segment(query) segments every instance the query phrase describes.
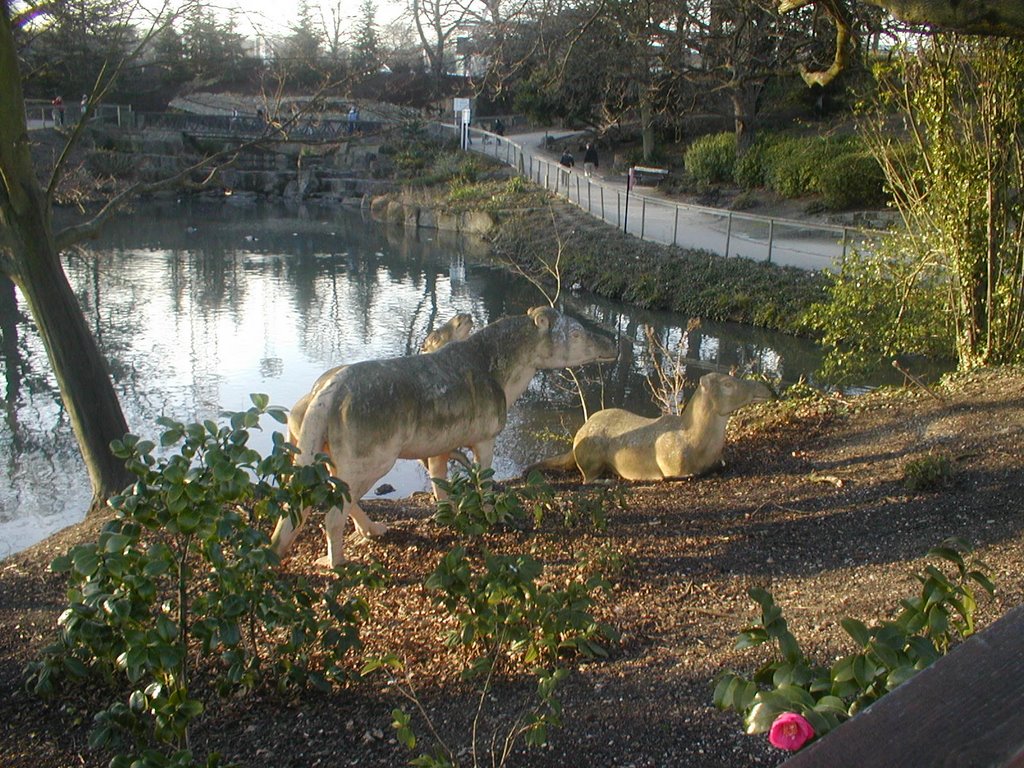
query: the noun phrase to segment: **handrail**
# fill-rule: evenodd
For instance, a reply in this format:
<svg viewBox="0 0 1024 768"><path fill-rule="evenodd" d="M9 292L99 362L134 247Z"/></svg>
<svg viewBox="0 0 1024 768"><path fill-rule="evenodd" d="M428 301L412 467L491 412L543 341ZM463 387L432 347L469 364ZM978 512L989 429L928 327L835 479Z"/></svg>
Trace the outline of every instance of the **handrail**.
<svg viewBox="0 0 1024 768"><path fill-rule="evenodd" d="M682 247L702 249L727 257L737 256L813 270L821 269L838 270L852 244L861 248L890 234L882 230L820 223L734 211L696 204L672 202L596 178L585 176L575 169L565 168L507 137L470 127L467 151L495 158L516 169L520 174L598 218L642 239ZM440 124L443 130L457 133L458 125ZM810 232L826 233L832 237L815 237Z"/></svg>

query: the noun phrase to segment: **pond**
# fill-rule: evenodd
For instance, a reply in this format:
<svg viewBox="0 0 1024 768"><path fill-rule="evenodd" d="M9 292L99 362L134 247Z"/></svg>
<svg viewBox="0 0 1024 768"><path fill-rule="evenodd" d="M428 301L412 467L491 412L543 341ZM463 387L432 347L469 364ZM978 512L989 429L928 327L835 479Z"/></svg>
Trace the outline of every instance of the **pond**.
<svg viewBox="0 0 1024 768"><path fill-rule="evenodd" d="M147 203L113 224L100 241L66 258L66 270L107 359L132 432L155 439L158 415L186 421L217 417L222 410L245 410L251 393L266 393L275 405L290 406L324 370L344 362L414 353L430 330L458 312L471 313L477 327L547 301L528 281L475 259L486 254L486 243L424 230L414 233L373 223L358 211L252 203ZM0 558L81 519L90 497L89 483L40 341L19 297L16 308L0 300L0 374L6 385L3 400L6 427L0 437ZM582 295L567 295L562 303L568 312L618 340L621 354L616 364L583 368L583 388L588 407L623 406L651 415L657 412L646 377L651 371L647 329L672 354L685 350L685 378L691 387L708 370L762 372L788 383L813 374L821 355L811 342L746 327L705 322L688 329L686 317L639 311ZM583 420L579 396L563 372L540 374L513 409L495 448L497 477L514 476L527 464L566 448L552 436L571 435ZM401 462L382 483L395 487L392 496L428 488L427 475L418 462ZM253 445L267 452L276 423L269 420Z"/></svg>

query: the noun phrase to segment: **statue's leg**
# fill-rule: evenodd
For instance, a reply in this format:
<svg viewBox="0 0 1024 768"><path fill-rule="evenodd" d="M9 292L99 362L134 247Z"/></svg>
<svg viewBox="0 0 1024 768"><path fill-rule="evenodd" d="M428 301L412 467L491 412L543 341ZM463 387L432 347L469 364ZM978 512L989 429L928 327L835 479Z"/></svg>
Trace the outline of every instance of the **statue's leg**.
<svg viewBox="0 0 1024 768"><path fill-rule="evenodd" d="M447 498L447 494L434 480L434 478L447 479L447 467L450 455L447 451L446 453L430 457L426 460L427 466L428 474L431 479L435 499L439 501L443 499Z"/></svg>
<svg viewBox="0 0 1024 768"><path fill-rule="evenodd" d="M298 533L307 520L311 510L308 507L301 510L297 527L293 524L290 515L285 515L279 519L271 538L271 546L274 552L280 557L284 557Z"/></svg>
<svg viewBox="0 0 1024 768"><path fill-rule="evenodd" d="M327 556L317 560L317 564L331 568L336 567L344 562L344 538L346 525L349 513L345 508L340 509L334 505L328 512L325 519L325 531L327 542Z"/></svg>
<svg viewBox="0 0 1024 768"><path fill-rule="evenodd" d="M349 513L353 521L356 531L365 538L376 538L384 535L388 530L387 525L379 522L371 521L358 503L353 503L349 506Z"/></svg>
<svg viewBox="0 0 1024 768"><path fill-rule="evenodd" d="M476 461L482 469L490 469L493 459L494 439L489 440L478 442L471 447Z"/></svg>

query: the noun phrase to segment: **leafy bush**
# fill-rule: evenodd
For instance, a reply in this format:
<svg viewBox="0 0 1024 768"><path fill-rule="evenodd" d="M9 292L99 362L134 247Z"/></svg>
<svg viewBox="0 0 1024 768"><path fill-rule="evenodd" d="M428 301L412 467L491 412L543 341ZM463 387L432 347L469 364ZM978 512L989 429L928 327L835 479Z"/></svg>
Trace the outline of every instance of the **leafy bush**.
<svg viewBox="0 0 1024 768"><path fill-rule="evenodd" d="M447 498L439 499L434 517L437 522L468 536L477 536L497 526L520 526L526 521L526 513L517 494L499 491L493 480L494 469L482 469L478 463L459 466L451 478L433 478L434 482L447 494Z"/></svg>
<svg viewBox="0 0 1024 768"><path fill-rule="evenodd" d="M894 233L876 245L876 253L867 255L854 250L844 259L839 275L829 274L828 300L811 305L802 319L809 328L820 333L827 350L821 372L824 379L836 382L859 376L903 354L919 354L948 359L953 356L955 346L946 305L946 285L937 265L922 264L912 249L913 245L904 234Z"/></svg>
<svg viewBox="0 0 1024 768"><path fill-rule="evenodd" d="M931 454L924 457L908 461L903 465L903 479L904 485L908 491L913 492L938 490L948 486L952 482L954 475L953 465L948 456L940 454Z"/></svg>
<svg viewBox="0 0 1024 768"><path fill-rule="evenodd" d="M192 756L185 748L189 726L206 708L193 691L211 689L223 695L241 694L265 681L284 687L311 684L324 688L346 675L343 658L359 645L358 627L369 609L362 599L344 594L350 586L378 581L372 569L346 569L324 592L278 572L268 537L256 524L273 522L290 509L342 503L347 490L320 464L298 467L292 461L293 448L275 433L273 453L265 459L247 445L250 429L256 428L263 413L284 422L282 409L268 408L266 396L252 395L255 408L228 415L228 426L209 421L187 425L163 418L162 447L178 446L176 453L158 459L153 443L129 434L111 447L139 480L109 501L116 517L105 525L96 543L78 546L54 561L53 569L69 576L68 606L59 618L60 635L29 668L29 687L39 695L52 694L61 681L108 687L115 701L96 715L90 745L100 748L137 750L138 761L120 754L111 765L144 767L192 765Z"/></svg>
<svg viewBox="0 0 1024 768"><path fill-rule="evenodd" d="M138 155L127 152L100 150L96 150L86 155L86 167L93 176L118 178L129 177L134 173L139 161Z"/></svg>
<svg viewBox="0 0 1024 768"><path fill-rule="evenodd" d="M840 624L859 649L828 666L815 665L805 656L770 594L761 588L750 589L749 594L762 610L759 620L739 634L738 650L773 642L779 655L760 667L750 679L728 671L720 675L714 692L714 704L721 709L731 709L743 715L747 734L768 732L777 719L788 712L797 714L813 727L814 737L820 737L946 654L955 639L968 637L975 632L976 587L992 595L995 590L981 562L965 556L967 547L953 540L928 552L955 567L952 577L931 564L915 576L922 586L918 597L902 601L903 609L895 619L870 626L847 617Z"/></svg>
<svg viewBox="0 0 1024 768"><path fill-rule="evenodd" d="M591 574L584 579L568 579L561 588L544 576L544 563L527 554L500 555L472 546L458 546L443 556L424 584L427 590L452 619L446 642L467 652L467 662L460 677L480 682L479 704L471 724L464 731L472 735L468 750L455 749L443 740L419 698L403 663L392 654L367 661L363 674L384 670L397 691L413 704L435 740L433 754L421 753L410 764L434 768L454 768L467 751L474 766L483 764L477 750L490 749L488 765L505 766L517 741L523 736L528 746L545 745L549 728L560 724L561 706L555 691L568 672L563 663L570 657L606 658L606 644L618 636L613 628L595 619L591 611L598 593L610 589L600 570L604 567L622 569L621 558L613 551L598 550L575 565L574 572ZM451 497L439 505L438 519L476 537L500 522L520 522L528 506L533 506L536 521L552 506L554 494L538 473L532 473L520 499L515 491L497 491L492 479L493 472L471 464L449 481L439 481ZM498 673L530 671L537 683L534 703L525 705L511 723L496 725L495 733L485 736L480 733L486 703L493 698L492 689ZM400 707L391 712L398 741L411 750L418 748L412 716Z"/></svg>
<svg viewBox="0 0 1024 768"><path fill-rule="evenodd" d="M825 164L819 176L818 189L823 196L826 207L833 210L839 210L862 206L879 206L886 200L884 172L878 162L869 152L857 152L838 156Z"/></svg>
<svg viewBox="0 0 1024 768"><path fill-rule="evenodd" d="M471 556L463 546L446 554L426 581L426 587L456 621L456 627L448 634L447 644L464 648L471 654L462 678L482 680L481 705L487 700L498 667L529 668L537 681L535 704L524 707L504 736L495 733L491 739L491 764L504 765L515 742L523 736L528 746L546 745L549 728L560 725L561 705L554 692L569 672L561 665L566 657L606 658L605 644L618 636L613 628L595 620L590 611L596 591L609 589L603 578L595 575L584 582L570 582L562 590L540 582L544 565L528 555L497 556L484 550L481 557ZM419 755L413 765L444 767L458 765L457 752L442 741L427 717L431 732L435 735L440 755ZM417 746L409 715L400 708L391 712L399 740L410 750ZM373 661L364 668L367 672L384 666L400 672L403 668L393 657ZM472 737L471 752L477 765L479 709L470 730ZM410 682L395 681L404 695L418 705Z"/></svg>
<svg viewBox="0 0 1024 768"><path fill-rule="evenodd" d="M696 140L687 150L684 157L684 162L687 173L698 183L708 185L729 182L733 180L733 171L736 158L736 138L734 133L723 133L706 135Z"/></svg>
<svg viewBox="0 0 1024 768"><path fill-rule="evenodd" d="M780 137L766 142L757 160L763 164L763 179L766 186L784 197L792 198L823 192L822 183L830 166L841 158L864 152L864 148L856 137L815 137ZM743 168L750 181L756 180L757 168Z"/></svg>
<svg viewBox="0 0 1024 768"><path fill-rule="evenodd" d="M810 139L784 138L774 143L765 150L765 183L770 189L787 198L798 197L816 192L821 154L821 140L815 137Z"/></svg>
<svg viewBox="0 0 1024 768"><path fill-rule="evenodd" d="M735 161L733 173L734 181L740 186L746 189L754 189L766 186L768 170L768 149L780 140L772 134L760 137L741 155Z"/></svg>

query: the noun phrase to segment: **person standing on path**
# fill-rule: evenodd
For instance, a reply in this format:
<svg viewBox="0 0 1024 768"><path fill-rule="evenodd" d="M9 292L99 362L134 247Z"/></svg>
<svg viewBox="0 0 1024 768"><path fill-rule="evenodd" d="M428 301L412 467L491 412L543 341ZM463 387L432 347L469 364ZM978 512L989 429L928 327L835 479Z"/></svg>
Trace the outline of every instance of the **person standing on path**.
<svg viewBox="0 0 1024 768"><path fill-rule="evenodd" d="M61 94L57 96L52 100L53 116L54 126L64 126L65 110Z"/></svg>
<svg viewBox="0 0 1024 768"><path fill-rule="evenodd" d="M588 177L592 176L599 164L597 149L592 142L588 142L584 154L584 174Z"/></svg>

